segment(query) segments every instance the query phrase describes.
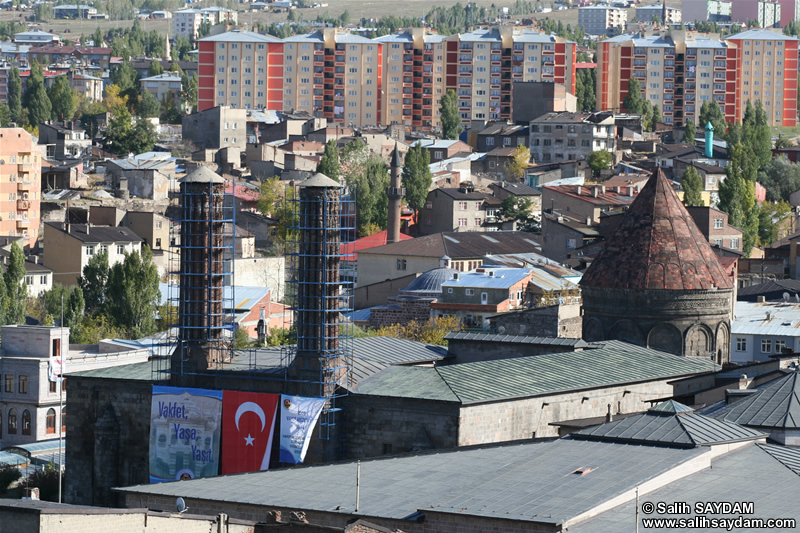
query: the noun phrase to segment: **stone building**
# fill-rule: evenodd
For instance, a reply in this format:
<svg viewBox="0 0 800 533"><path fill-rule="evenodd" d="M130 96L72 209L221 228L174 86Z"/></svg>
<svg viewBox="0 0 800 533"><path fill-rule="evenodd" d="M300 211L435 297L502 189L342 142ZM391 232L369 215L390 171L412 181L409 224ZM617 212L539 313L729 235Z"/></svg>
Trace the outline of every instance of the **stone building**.
<svg viewBox="0 0 800 533"><path fill-rule="evenodd" d="M711 247L660 170L644 187L603 249L583 276L581 283L584 310L583 338L588 341L616 339L676 354L714 359L719 365L730 361L730 319L734 281L721 266Z"/></svg>

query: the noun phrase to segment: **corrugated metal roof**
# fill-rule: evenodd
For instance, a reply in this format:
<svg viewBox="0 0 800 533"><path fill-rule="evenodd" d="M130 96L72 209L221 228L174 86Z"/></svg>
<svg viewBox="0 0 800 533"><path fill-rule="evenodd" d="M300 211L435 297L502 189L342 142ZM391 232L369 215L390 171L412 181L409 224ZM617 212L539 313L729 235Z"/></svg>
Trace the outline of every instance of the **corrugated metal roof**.
<svg viewBox="0 0 800 533"><path fill-rule="evenodd" d="M800 336L800 303L770 302L761 303L753 302L737 301L735 307L735 315L731 325L731 335L745 335L786 336L793 337Z"/></svg>
<svg viewBox="0 0 800 533"><path fill-rule="evenodd" d="M84 377L103 379L110 379L130 381L154 381L153 362L144 362L127 365L114 366L102 368L71 373L67 373L68 376ZM167 374L164 379L168 379Z"/></svg>
<svg viewBox="0 0 800 533"><path fill-rule="evenodd" d="M702 450L629 445L561 439L553 442L492 446L403 457L361 460L359 514L389 519L406 519L426 510L470 516L487 517L556 524L585 513L614 497L691 461L706 452ZM222 498L229 503L251 504L269 508L305 509L331 513L352 514L356 503L355 462L322 465L127 487L122 492L208 500ZM583 475L574 473L589 468L593 469Z"/></svg>
<svg viewBox="0 0 800 533"><path fill-rule="evenodd" d="M575 348L581 348L591 346L583 340L575 338L563 338L517 335L505 335L484 333L468 332L451 332L446 335L445 339L449 341L454 340L462 340L482 342L510 343L521 344L544 345L567 346L571 346Z"/></svg>
<svg viewBox="0 0 800 533"><path fill-rule="evenodd" d="M768 384L758 391L714 413L715 418L743 425L755 427L793 429L800 429L800 383L797 372L793 372L783 377L779 378Z"/></svg>
<svg viewBox="0 0 800 533"><path fill-rule="evenodd" d="M284 42L279 39L268 35L264 35L252 32L240 30L234 30L220 34L200 39L200 41L221 42L247 42L270 43L277 43Z"/></svg>
<svg viewBox="0 0 800 533"><path fill-rule="evenodd" d="M773 444L761 443L757 445L768 454L800 477L800 450L794 447L773 445Z"/></svg>
<svg viewBox="0 0 800 533"><path fill-rule="evenodd" d="M767 29L751 29L736 34L725 37L726 40L745 40L743 39L757 40L793 41L799 41L796 37L785 35L782 33L774 32Z"/></svg>
<svg viewBox="0 0 800 533"><path fill-rule="evenodd" d="M421 369L412 376L403 374L403 368L389 368L365 381L355 390L355 394L409 398L428 397L431 384L436 382L435 373L461 403L468 404L520 397L540 396L597 387L605 387L627 383L656 380L714 371L717 367L710 361L676 356L618 341L610 341L597 348L574 352L566 352L492 361L485 361ZM426 387L417 385L426 371ZM436 399L452 401L452 396L448 393ZM443 391L443 387L437 387L436 391Z"/></svg>
<svg viewBox="0 0 800 533"><path fill-rule="evenodd" d="M530 268L526 268L485 267L480 269L460 274L458 279L450 279L441 283L442 291L445 288L495 288L499 289L508 288L520 282L533 275Z"/></svg>

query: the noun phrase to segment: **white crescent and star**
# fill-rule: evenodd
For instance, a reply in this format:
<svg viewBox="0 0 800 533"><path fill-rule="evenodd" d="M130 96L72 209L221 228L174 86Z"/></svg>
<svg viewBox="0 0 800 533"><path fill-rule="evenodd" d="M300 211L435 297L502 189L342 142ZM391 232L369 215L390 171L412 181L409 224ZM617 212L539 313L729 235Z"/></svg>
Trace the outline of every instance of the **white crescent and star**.
<svg viewBox="0 0 800 533"><path fill-rule="evenodd" d="M235 415L235 424L238 431L239 429L239 421L242 415L248 412L252 412L258 415L261 421L262 426L261 430L263 433L266 423L266 417L262 408L257 404L253 402L243 402L238 408ZM248 436L245 438L246 446L254 446L253 442L255 440L248 432Z"/></svg>

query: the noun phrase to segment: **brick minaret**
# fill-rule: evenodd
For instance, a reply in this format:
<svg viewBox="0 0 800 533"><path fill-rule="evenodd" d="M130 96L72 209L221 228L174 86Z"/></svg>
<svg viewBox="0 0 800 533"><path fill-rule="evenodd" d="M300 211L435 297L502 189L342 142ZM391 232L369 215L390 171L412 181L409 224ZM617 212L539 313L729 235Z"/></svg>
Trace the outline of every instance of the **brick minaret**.
<svg viewBox="0 0 800 533"><path fill-rule="evenodd" d="M395 243L400 241L401 211L401 202L405 194L405 190L402 186L401 174L402 170L401 157L396 143L391 162L391 178L390 185L387 189L388 205L387 238L387 244Z"/></svg>

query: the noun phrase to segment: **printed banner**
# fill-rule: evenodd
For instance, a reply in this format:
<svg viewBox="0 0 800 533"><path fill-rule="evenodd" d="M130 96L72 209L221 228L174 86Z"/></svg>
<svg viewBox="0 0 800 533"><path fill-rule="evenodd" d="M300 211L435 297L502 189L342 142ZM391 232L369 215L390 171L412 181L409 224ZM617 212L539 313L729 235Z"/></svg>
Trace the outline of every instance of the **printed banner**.
<svg viewBox="0 0 800 533"><path fill-rule="evenodd" d="M225 390L223 399L222 474L267 470L269 465L277 406L280 396L276 394L241 392Z"/></svg>
<svg viewBox="0 0 800 533"><path fill-rule="evenodd" d="M324 398L308 398L295 396L281 395L280 437L280 452L279 461L287 463L303 463L309 445L311 436L325 403Z"/></svg>
<svg viewBox="0 0 800 533"><path fill-rule="evenodd" d="M186 388L177 388L153 385L151 408L150 457L150 483L217 475L218 469L223 391Z"/></svg>
<svg viewBox="0 0 800 533"><path fill-rule="evenodd" d="M49 381L54 382L60 382L64 380L63 376L65 371L64 356L59 355L51 358L48 365L48 377Z"/></svg>

